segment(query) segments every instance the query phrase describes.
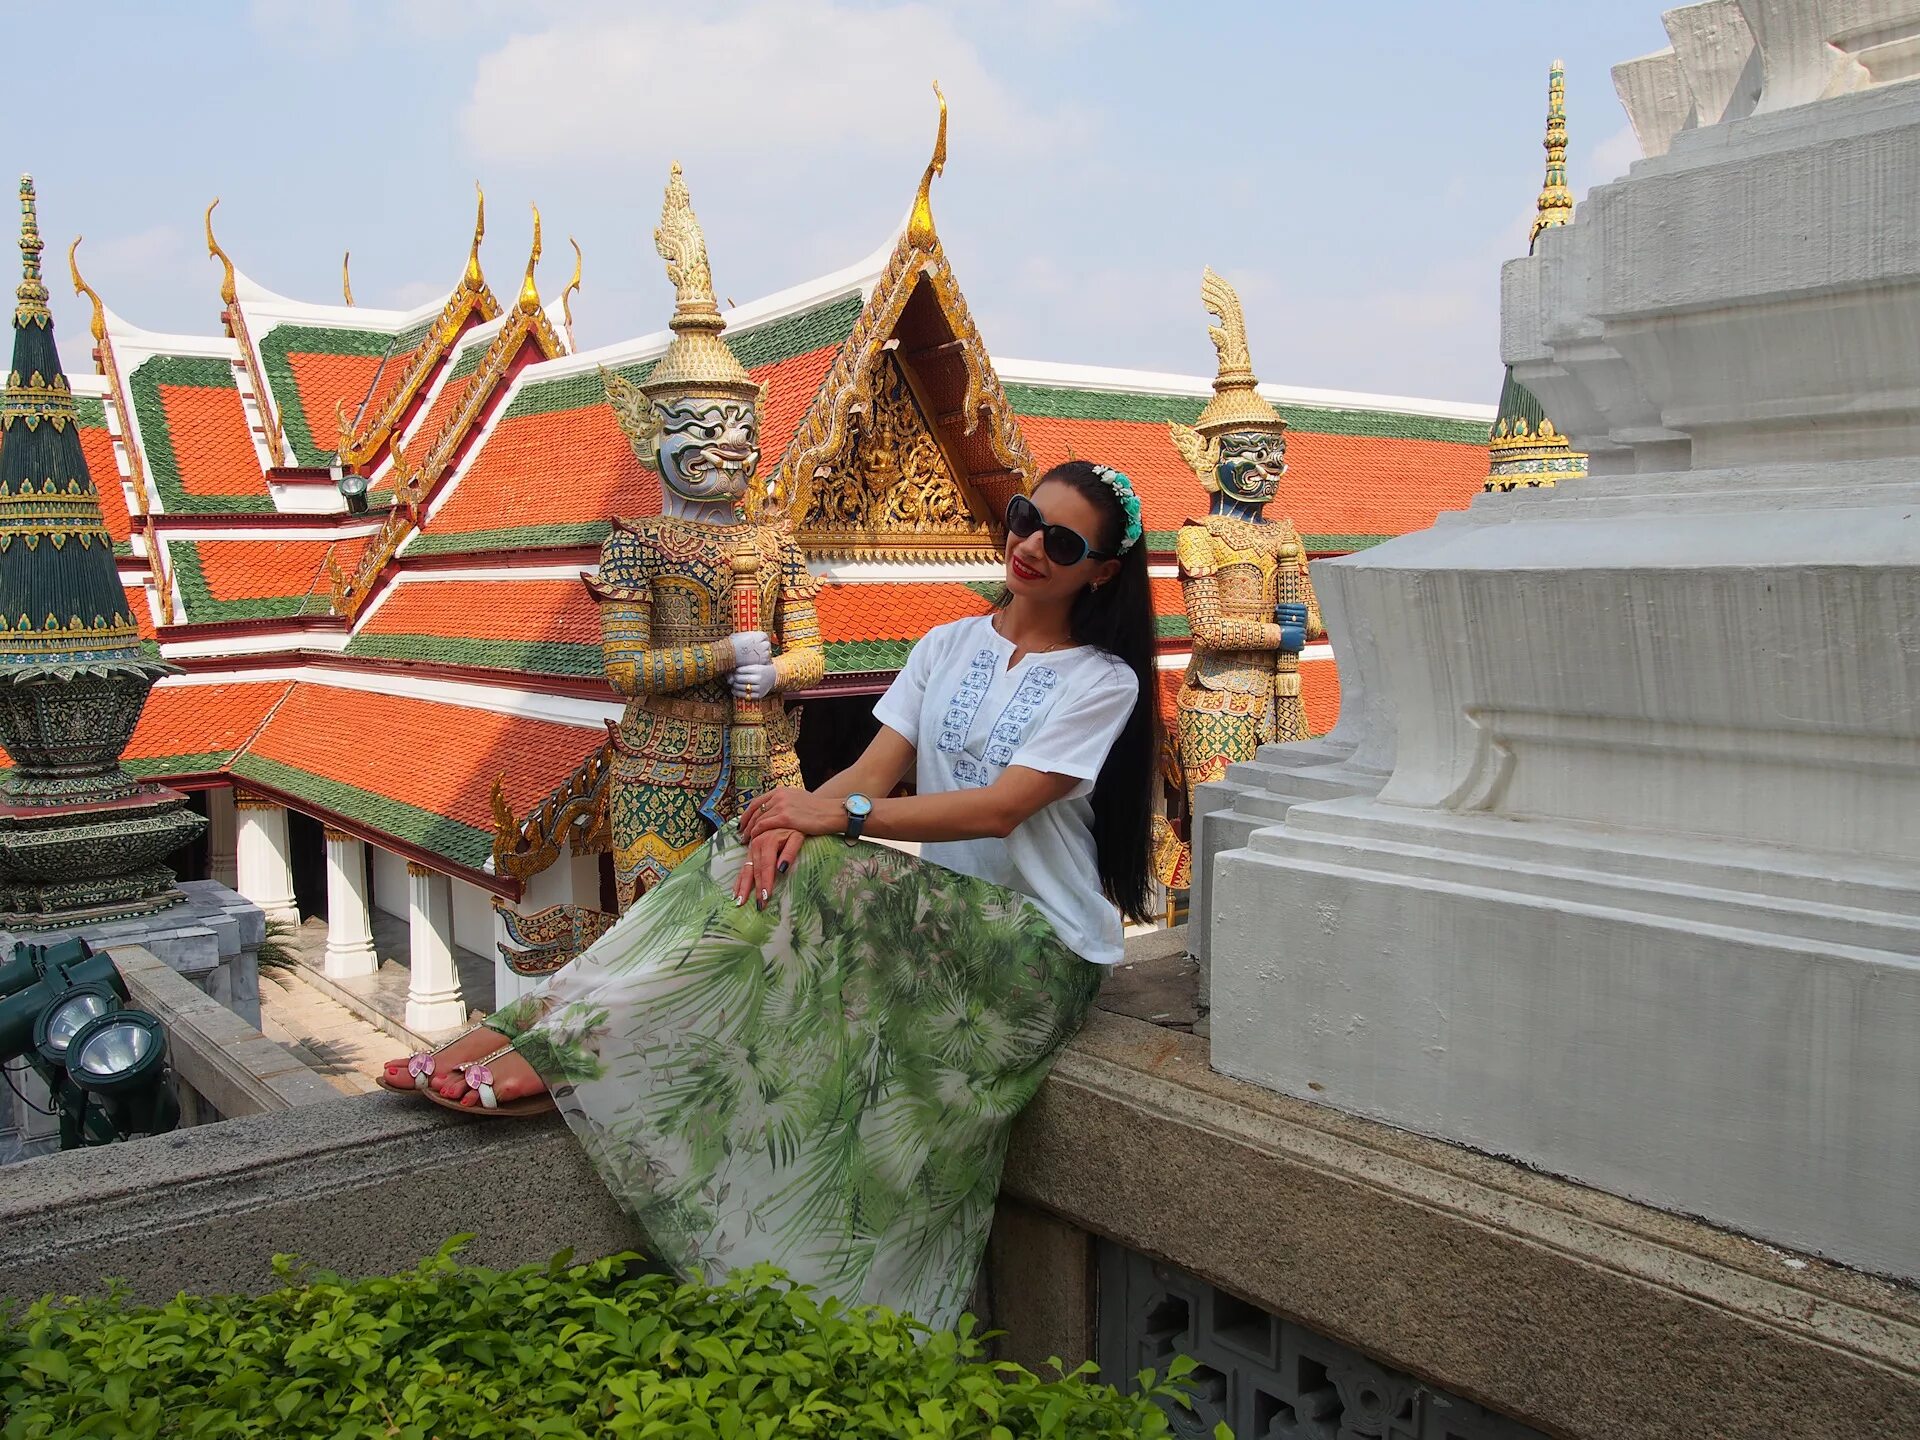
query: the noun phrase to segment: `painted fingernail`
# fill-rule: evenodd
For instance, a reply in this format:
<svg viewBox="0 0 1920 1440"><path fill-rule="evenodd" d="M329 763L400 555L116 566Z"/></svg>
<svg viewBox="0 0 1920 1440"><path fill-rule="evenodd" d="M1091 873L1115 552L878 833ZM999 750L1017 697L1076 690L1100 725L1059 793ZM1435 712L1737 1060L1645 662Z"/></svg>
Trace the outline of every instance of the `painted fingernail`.
<svg viewBox="0 0 1920 1440"><path fill-rule="evenodd" d="M786 873L789 867L790 862L783 860L777 865L777 873L782 874Z"/></svg>
<svg viewBox="0 0 1920 1440"><path fill-rule="evenodd" d="M743 894L736 897L736 906L740 907L744 906L747 897Z"/></svg>

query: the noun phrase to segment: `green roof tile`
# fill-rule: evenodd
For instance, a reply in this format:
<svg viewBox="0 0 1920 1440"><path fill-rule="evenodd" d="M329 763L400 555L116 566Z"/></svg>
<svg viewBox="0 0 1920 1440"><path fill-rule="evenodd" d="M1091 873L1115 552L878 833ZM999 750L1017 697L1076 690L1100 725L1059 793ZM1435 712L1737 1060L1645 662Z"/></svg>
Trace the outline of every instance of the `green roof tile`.
<svg viewBox="0 0 1920 1440"><path fill-rule="evenodd" d="M280 762L244 752L232 762L232 773L244 779L254 780L380 831L473 870L480 870L491 855L492 835L486 830Z"/></svg>
<svg viewBox="0 0 1920 1440"><path fill-rule="evenodd" d="M263 491L257 494L216 495L189 495L186 491L160 393L162 385L237 391L231 367L224 359L160 354L140 363L128 378L129 397L138 419L147 468L167 510L208 514L267 513L277 509L271 496Z"/></svg>
<svg viewBox="0 0 1920 1440"><path fill-rule="evenodd" d="M1170 421L1190 425L1197 419L1205 402L1202 398L1014 383L1005 387L1017 414L1032 417L1163 424ZM1447 419L1382 410L1350 410L1285 403L1278 407L1289 425L1296 430L1331 435L1429 440L1485 446L1491 428L1484 422Z"/></svg>
<svg viewBox="0 0 1920 1440"><path fill-rule="evenodd" d="M548 525L526 526L446 534L427 530L416 535L406 547L405 557L451 554L464 554L503 550L562 548L602 544L612 529L610 521L590 521Z"/></svg>
<svg viewBox="0 0 1920 1440"><path fill-rule="evenodd" d="M348 643L347 655L481 667L528 674L597 678L603 674L603 653L601 645L555 641L507 641L411 634L362 634Z"/></svg>

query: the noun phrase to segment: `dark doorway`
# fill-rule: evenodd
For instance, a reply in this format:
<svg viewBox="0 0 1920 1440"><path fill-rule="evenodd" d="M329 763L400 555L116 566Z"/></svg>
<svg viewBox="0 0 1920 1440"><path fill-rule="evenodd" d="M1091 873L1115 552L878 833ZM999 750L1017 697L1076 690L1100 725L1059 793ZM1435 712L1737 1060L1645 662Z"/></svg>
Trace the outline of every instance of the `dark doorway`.
<svg viewBox="0 0 1920 1440"><path fill-rule="evenodd" d="M805 702L796 747L805 786L815 788L856 761L880 728L872 713L877 694L862 694L809 699Z"/></svg>
<svg viewBox="0 0 1920 1440"><path fill-rule="evenodd" d="M167 856L165 862L178 881L197 881L210 879L211 825L203 827L196 837ZM204 818L209 814L208 792L204 790L186 791L189 811Z"/></svg>
<svg viewBox="0 0 1920 1440"><path fill-rule="evenodd" d="M316 917L327 918L327 880L324 831L320 821L290 809L287 813L289 860L295 900L301 920Z"/></svg>

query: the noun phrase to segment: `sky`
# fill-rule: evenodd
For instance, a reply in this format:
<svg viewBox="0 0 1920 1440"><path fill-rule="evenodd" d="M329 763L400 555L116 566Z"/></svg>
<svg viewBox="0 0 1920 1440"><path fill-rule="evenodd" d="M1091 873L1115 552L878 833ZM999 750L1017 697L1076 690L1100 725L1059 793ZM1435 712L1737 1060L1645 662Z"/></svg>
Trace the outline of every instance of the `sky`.
<svg viewBox="0 0 1920 1440"><path fill-rule="evenodd" d="M487 189L486 270L497 291L510 295L524 269L535 202L545 222L542 292L556 296L572 269L571 235L586 256L574 324L583 349L662 328L672 294L650 240L669 163L682 162L723 298L742 302L848 266L880 248L904 216L934 141L936 78L950 101L949 163L932 196L939 232L989 350L997 356L1212 374L1199 274L1210 263L1240 289L1259 377L1284 384L1490 404L1498 395L1499 266L1522 252L1542 177L1547 70L1566 62L1570 179L1576 195L1623 172L1638 152L1610 84L1610 66L1666 45L1655 0L1401 0L1178 4L1157 0L712 0L699 6L626 0L186 0L170 5L94 0L86 6L38 6L14 18L0 153L36 178L56 315L71 368L82 369L86 311L65 283L67 243L81 233L80 268L117 316L152 331L217 333L219 269L201 242L201 212L218 195L215 232L241 272L299 300L338 301L343 250L360 304L409 308L446 293L465 264L476 179Z"/></svg>

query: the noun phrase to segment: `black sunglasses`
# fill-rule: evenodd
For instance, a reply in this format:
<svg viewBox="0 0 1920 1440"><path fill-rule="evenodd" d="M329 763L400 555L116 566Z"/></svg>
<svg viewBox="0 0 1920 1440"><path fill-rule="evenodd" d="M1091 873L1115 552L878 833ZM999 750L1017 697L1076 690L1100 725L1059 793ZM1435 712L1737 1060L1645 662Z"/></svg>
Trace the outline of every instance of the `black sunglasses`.
<svg viewBox="0 0 1920 1440"><path fill-rule="evenodd" d="M1024 539L1041 530L1045 552L1052 562L1063 567L1075 566L1083 559L1105 560L1112 558L1111 552L1096 551L1080 533L1064 525L1047 523L1039 510L1029 498L1023 495L1016 495L1007 503L1006 524L1009 533L1017 539Z"/></svg>

